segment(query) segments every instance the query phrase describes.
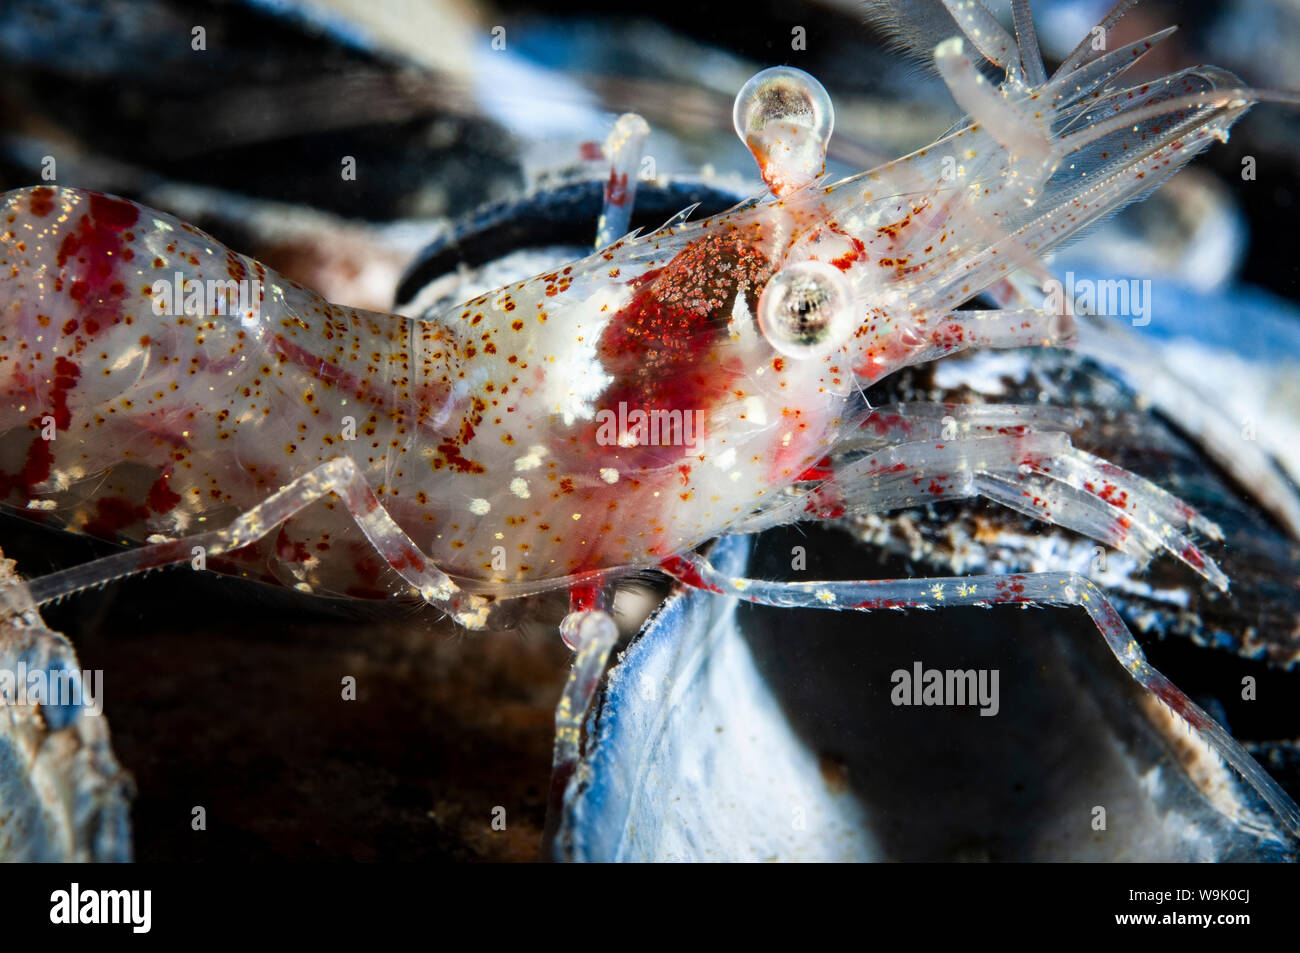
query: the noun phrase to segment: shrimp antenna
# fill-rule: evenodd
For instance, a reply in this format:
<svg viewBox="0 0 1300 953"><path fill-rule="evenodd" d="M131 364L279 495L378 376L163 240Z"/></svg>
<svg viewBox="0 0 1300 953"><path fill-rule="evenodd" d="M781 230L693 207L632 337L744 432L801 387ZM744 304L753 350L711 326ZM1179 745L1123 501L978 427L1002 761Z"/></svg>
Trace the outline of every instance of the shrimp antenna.
<svg viewBox="0 0 1300 953"><path fill-rule="evenodd" d="M933 73L933 49L940 42L955 34L957 24L941 0L864 0L863 9L864 20L881 35L890 49L915 60Z"/></svg>
<svg viewBox="0 0 1300 953"><path fill-rule="evenodd" d="M1013 0L1012 11L1016 37L1012 37L988 8L979 0L867 0L865 19L884 36L889 46L909 56L922 59L927 67L933 68L932 54L936 46L960 31L985 60L1002 70L1009 76L1025 76L1035 83L1043 82L1045 75L1027 0Z"/></svg>
<svg viewBox="0 0 1300 953"><path fill-rule="evenodd" d="M1085 36L1061 64L1051 78L1055 80L1065 76L1082 65L1096 49L1093 44L1098 35L1105 35L1138 0L1119 0L1097 26Z"/></svg>

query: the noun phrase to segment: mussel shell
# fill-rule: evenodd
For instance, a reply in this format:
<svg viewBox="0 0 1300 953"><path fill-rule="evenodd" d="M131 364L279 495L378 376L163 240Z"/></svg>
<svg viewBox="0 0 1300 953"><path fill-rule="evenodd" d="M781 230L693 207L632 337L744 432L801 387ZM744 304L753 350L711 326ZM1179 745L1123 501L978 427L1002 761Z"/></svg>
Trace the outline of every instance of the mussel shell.
<svg viewBox="0 0 1300 953"><path fill-rule="evenodd" d="M695 590L673 594L611 671L603 701L590 720L587 755L570 783L552 857L568 861L917 860L1294 860L1297 844L1250 789L1241 784L1179 723L1172 723L1117 663L1082 612L1010 608L867 614L759 608ZM766 575L789 570L791 545L804 545L810 557L806 578L846 577L875 561L847 535L827 530L803 536L787 531L721 541L712 556L727 572ZM984 717L976 706L898 706L892 702L893 673L921 663L925 668L999 671L998 714Z"/></svg>

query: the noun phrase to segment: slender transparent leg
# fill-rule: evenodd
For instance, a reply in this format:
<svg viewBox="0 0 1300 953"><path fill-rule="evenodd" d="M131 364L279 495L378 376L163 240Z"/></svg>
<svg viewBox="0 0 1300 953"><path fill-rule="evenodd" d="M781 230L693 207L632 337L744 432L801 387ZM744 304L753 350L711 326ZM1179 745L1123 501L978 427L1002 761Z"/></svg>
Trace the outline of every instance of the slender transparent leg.
<svg viewBox="0 0 1300 953"><path fill-rule="evenodd" d="M221 529L183 538L149 544L30 580L0 591L0 607L11 612L23 612L83 590L146 571L190 561L195 547L201 547L206 556L220 555L255 542L310 505L331 493L337 496L380 556L428 603L447 612L467 628L484 628L491 603L463 591L427 558L388 513L349 457L337 457L302 475Z"/></svg>
<svg viewBox="0 0 1300 953"><path fill-rule="evenodd" d="M1077 330L1072 313L1066 311L1057 313L1033 307L981 310L957 310L944 315L929 326L918 325L912 333L915 345L904 366L920 364L963 351L980 348L1007 349L1026 347L1068 347L1074 342Z"/></svg>
<svg viewBox="0 0 1300 953"><path fill-rule="evenodd" d="M561 636L575 652L568 679L556 709L552 772L544 841L549 844L561 828L564 811L565 795L581 758L583 725L595 696L611 652L618 639L618 629L610 612L606 593L601 585L585 583L570 590L570 611L561 624Z"/></svg>
<svg viewBox="0 0 1300 953"><path fill-rule="evenodd" d="M1052 426L1052 411L991 405L965 411L958 405L921 404L880 408L867 416L859 434L838 449L830 480L811 490L808 512L815 516L886 511L947 500L982 496L1036 519L1080 532L1145 562L1163 551L1174 556L1222 591L1228 588L1227 576L1188 536L1197 533L1219 541L1223 535L1214 523L1154 483L1074 447L1065 433L1031 430L1036 423Z"/></svg>
<svg viewBox="0 0 1300 953"><path fill-rule="evenodd" d="M1025 82L1033 88L1045 83L1047 79L1030 10L1029 0L1011 0L1012 15L1021 66L1024 73Z"/></svg>
<svg viewBox="0 0 1300 953"><path fill-rule="evenodd" d="M561 624L561 636L575 653L567 683L556 710L556 730L553 754L554 767L576 762L581 752L582 725L595 694L610 654L618 638L617 626L611 614L604 590L598 585L585 584L573 588L570 595L570 611Z"/></svg>
<svg viewBox="0 0 1300 953"><path fill-rule="evenodd" d="M627 113L619 117L605 144L605 152L611 163L610 178L605 186L602 211L598 224L595 248L602 249L622 237L628 232L637 186L644 143L650 131L644 119L637 114Z"/></svg>
<svg viewBox="0 0 1300 953"><path fill-rule="evenodd" d="M683 583L754 603L787 608L812 608L869 611L875 609L935 608L951 605L989 605L1010 603L1082 607L1097 626L1113 654L1131 676L1214 748L1218 755L1256 791L1294 834L1300 838L1300 808L1227 732L1149 663L1119 614L1098 587L1077 573L1047 573L865 581L774 582L727 576L717 571L704 556L689 554L665 564L664 569Z"/></svg>

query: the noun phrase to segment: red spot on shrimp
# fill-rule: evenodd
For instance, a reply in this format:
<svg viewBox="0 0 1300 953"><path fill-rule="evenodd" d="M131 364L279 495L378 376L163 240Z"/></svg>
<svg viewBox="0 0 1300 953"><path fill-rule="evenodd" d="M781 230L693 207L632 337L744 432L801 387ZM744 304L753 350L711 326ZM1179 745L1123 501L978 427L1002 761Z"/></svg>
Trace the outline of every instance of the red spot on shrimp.
<svg viewBox="0 0 1300 953"><path fill-rule="evenodd" d="M881 436L888 435L895 430L907 436L912 430L911 424L898 414L883 414L874 411L861 425L864 429L869 427Z"/></svg>
<svg viewBox="0 0 1300 953"><path fill-rule="evenodd" d="M1127 493L1120 490L1112 484L1106 483L1102 491L1097 494L1099 497L1113 506L1123 509L1127 506L1128 498Z"/></svg>
<svg viewBox="0 0 1300 953"><path fill-rule="evenodd" d="M121 231L135 224L140 216L138 207L127 201L98 193L90 193L90 204L91 214L101 227L117 231Z"/></svg>
<svg viewBox="0 0 1300 953"><path fill-rule="evenodd" d="M398 556L389 563L394 570L400 571L408 569L418 571L425 571L425 559L419 551L407 545Z"/></svg>
<svg viewBox="0 0 1300 953"><path fill-rule="evenodd" d="M839 257L831 260L830 264L843 271L848 271L853 264L860 260L865 260L865 244L859 239L852 236L847 236L852 245L852 250Z"/></svg>
<svg viewBox="0 0 1300 953"><path fill-rule="evenodd" d="M900 473L905 472L908 468L906 463L900 462L887 467L882 464L877 464L871 467L868 471L868 475L875 476Z"/></svg>
<svg viewBox="0 0 1300 953"><path fill-rule="evenodd" d="M1210 726L1206 718L1199 710L1192 707L1186 696L1170 683L1161 677L1152 688L1156 695L1176 714L1194 728L1201 730Z"/></svg>
<svg viewBox="0 0 1300 953"><path fill-rule="evenodd" d="M455 472L480 474L486 472L484 467L480 462L467 458L461 453L460 446L453 437L448 437L438 444L437 449L438 458L434 460L434 469L440 469L444 464Z"/></svg>
<svg viewBox="0 0 1300 953"><path fill-rule="evenodd" d="M620 207L626 204L628 197L628 177L626 173L621 173L611 170L610 178L605 187L605 199L608 204L616 207Z"/></svg>
<svg viewBox="0 0 1300 953"><path fill-rule="evenodd" d="M54 209L54 189L42 185L31 190L29 207L32 215L41 218L48 216Z"/></svg>
<svg viewBox="0 0 1300 953"><path fill-rule="evenodd" d="M672 577L693 588L699 589L716 593L720 593L724 590L705 580L694 565L680 557L674 556L660 561L661 568Z"/></svg>
<svg viewBox="0 0 1300 953"><path fill-rule="evenodd" d="M244 280L247 276L247 270L240 257L235 252L227 250L227 272L233 280Z"/></svg>
<svg viewBox="0 0 1300 953"><path fill-rule="evenodd" d="M95 514L85 525L85 531L90 535L107 539L116 539L124 529L146 519L149 515L147 507L137 505L122 497L109 497L97 500Z"/></svg>
<svg viewBox="0 0 1300 953"><path fill-rule="evenodd" d="M847 508L841 493L835 485L830 482L819 487L810 496L804 511L816 518L830 520L842 518L847 513Z"/></svg>
<svg viewBox="0 0 1300 953"><path fill-rule="evenodd" d="M726 325L738 295L744 295L752 313L756 313L758 297L773 268L770 261L759 249L760 233L737 230L712 232L690 243L661 269L654 269L629 282L635 290L632 300L612 317L599 338L598 351L605 370L615 378L601 399L601 407L615 411L624 403L628 412L687 414L710 409L716 402L727 398L744 370L743 363L718 345L727 337ZM683 455L683 446L638 448L633 466L663 464ZM593 447L597 424L590 425Z"/></svg>
<svg viewBox="0 0 1300 953"><path fill-rule="evenodd" d="M824 456L815 465L804 470L797 478L798 481L820 481L833 477L832 463L829 456Z"/></svg>
<svg viewBox="0 0 1300 953"><path fill-rule="evenodd" d="M104 326L119 323L125 291L123 283L113 279L117 261L125 260L126 240L122 232L138 220L138 208L126 201L91 193L89 199L89 212L81 216L76 227L65 235L56 257L57 264L64 272L62 278L70 281L69 296L83 308L82 326L88 335L94 336Z"/></svg>
<svg viewBox="0 0 1300 953"><path fill-rule="evenodd" d="M570 612L582 612L594 610L600 608L601 602L601 588L598 583L590 583L584 582L570 586Z"/></svg>
<svg viewBox="0 0 1300 953"><path fill-rule="evenodd" d="M151 486L147 496L147 504L155 513L164 514L175 508L181 501L182 497L170 488L167 477L163 474Z"/></svg>
<svg viewBox="0 0 1300 953"><path fill-rule="evenodd" d="M76 387L80 374L80 369L75 363L60 355L54 362L53 388L51 392L51 411L58 429L67 430L71 424L71 415L67 402L67 393Z"/></svg>
<svg viewBox="0 0 1300 953"><path fill-rule="evenodd" d="M909 605L908 601L895 599L870 599L858 603L853 606L854 609L864 610L885 609L905 608Z"/></svg>
<svg viewBox="0 0 1300 953"><path fill-rule="evenodd" d="M48 479L51 472L53 461L53 453L50 442L38 437L29 446L27 456L22 470L19 475L18 481L19 487L30 495L32 488Z"/></svg>

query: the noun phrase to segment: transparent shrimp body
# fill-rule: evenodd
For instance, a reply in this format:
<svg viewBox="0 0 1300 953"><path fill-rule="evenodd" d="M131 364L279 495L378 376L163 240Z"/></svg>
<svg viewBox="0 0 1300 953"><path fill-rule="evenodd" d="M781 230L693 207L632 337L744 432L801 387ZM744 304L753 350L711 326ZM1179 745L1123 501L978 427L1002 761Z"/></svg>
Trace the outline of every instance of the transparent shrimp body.
<svg viewBox="0 0 1300 953"><path fill-rule="evenodd" d="M847 402L854 389L905 366L966 347L1060 343L1070 335L1070 316L1035 308L954 313L952 309L1178 167L1245 108L1205 94L1225 76L1202 69L1123 96L1104 85L1140 50L1120 50L1037 88L1013 77L997 92L985 82L959 39L940 45L935 58L959 101L982 114L929 149L832 186L818 184L832 122L829 98L810 76L786 69L758 75L737 100L737 125L777 195L720 217L617 242L576 263L418 321L337 307L169 216L73 190L40 188L7 197L4 292L10 344L36 343L6 355L7 429L25 425L28 437L6 442L9 499L55 513L74 528L125 539L179 535L245 511L273 489L341 454L350 457L397 522L430 558L470 588L509 596L582 573L655 564L717 535L794 518L806 510L789 492L861 423ZM384 596L393 582L345 520L323 509L301 517L262 547L280 578L313 589ZM821 288L815 347L775 313L776 290L811 268L803 290ZM1202 96L1203 102L1096 134L1113 113L1126 116L1174 96ZM234 282L245 300L188 302L187 287ZM61 440L41 439L50 410Z"/></svg>

